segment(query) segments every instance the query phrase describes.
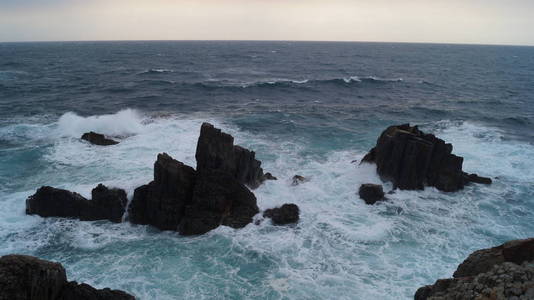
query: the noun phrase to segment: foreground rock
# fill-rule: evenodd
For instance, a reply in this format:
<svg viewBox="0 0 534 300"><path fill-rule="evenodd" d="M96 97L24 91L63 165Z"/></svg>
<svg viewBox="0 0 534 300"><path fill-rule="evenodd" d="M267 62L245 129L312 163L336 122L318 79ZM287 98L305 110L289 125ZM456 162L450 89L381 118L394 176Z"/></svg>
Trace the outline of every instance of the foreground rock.
<svg viewBox="0 0 534 300"><path fill-rule="evenodd" d="M452 154L452 145L447 143L431 134L426 134L418 129L416 125L412 127L408 124L388 127L378 139L376 146L365 156L362 162L376 162L378 174L385 180L393 182L394 188L407 189L405 190L423 189L425 185L436 187L440 190L448 192L456 191L463 188L465 184L470 182L481 183L491 183L491 179L478 176L474 174L468 174L462 171L463 158Z"/></svg>
<svg viewBox="0 0 534 300"><path fill-rule="evenodd" d="M293 223L297 223L299 220L299 215L300 211L298 206L294 204L284 204L280 207L265 210L263 214L264 217L271 218L273 225L284 225Z"/></svg>
<svg viewBox="0 0 534 300"><path fill-rule="evenodd" d="M377 202L385 199L384 195L385 196L382 185L372 184L362 184L359 189L359 194L360 198L364 200L366 204L370 204L368 205L374 204Z"/></svg>
<svg viewBox="0 0 534 300"><path fill-rule="evenodd" d="M93 144L102 146L106 146L119 144L120 143L116 141L111 139L106 138L103 134L96 133L91 131L92 132L84 133L81 138L81 139L85 140Z"/></svg>
<svg viewBox="0 0 534 300"><path fill-rule="evenodd" d="M120 290L101 289L97 289L85 284L79 284L75 282L67 282L66 272L60 264L39 259L34 257L22 255L8 255L0 257L0 300L70 300L74 299L79 300L132 300L136 298Z"/></svg>
<svg viewBox="0 0 534 300"><path fill-rule="evenodd" d="M416 300L437 299L534 299L534 238L524 240L514 240L497 247L475 251L459 266L451 279L439 279L435 284L419 288L415 295Z"/></svg>
<svg viewBox="0 0 534 300"><path fill-rule="evenodd" d="M195 157L197 161L197 171L210 170L221 170L231 175L241 183L253 188L257 188L264 180L277 179L269 173L265 175L261 166L261 162L255 159L255 152L233 144L235 139L230 135L221 131L208 123L203 123L197 145Z"/></svg>
<svg viewBox="0 0 534 300"><path fill-rule="evenodd" d="M91 191L93 200L88 200L76 193L61 189L54 188L49 186L44 186L38 189L37 192L26 200L26 213L30 215L36 214L43 217L56 217L77 218L84 221L104 220L106 219L115 222L120 222L127 203L127 199L125 191L121 189L110 189L101 184Z"/></svg>

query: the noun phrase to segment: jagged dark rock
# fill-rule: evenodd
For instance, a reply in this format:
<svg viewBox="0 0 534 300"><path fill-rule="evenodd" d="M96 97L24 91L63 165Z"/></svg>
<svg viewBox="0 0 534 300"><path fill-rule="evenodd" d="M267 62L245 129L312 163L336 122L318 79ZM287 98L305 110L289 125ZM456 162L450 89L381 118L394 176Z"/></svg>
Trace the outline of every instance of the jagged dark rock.
<svg viewBox="0 0 534 300"><path fill-rule="evenodd" d="M221 225L229 226L235 228L241 228L252 222L253 216L259 212L254 194L245 186L236 180L229 174L220 170L205 170L198 174L191 205L187 207L179 229L180 234L187 235L203 234Z"/></svg>
<svg viewBox="0 0 534 300"><path fill-rule="evenodd" d="M299 220L299 215L300 211L298 206L295 204L284 204L280 207L265 210L263 214L264 217L271 218L273 225L284 225L293 223L297 223Z"/></svg>
<svg viewBox="0 0 534 300"><path fill-rule="evenodd" d="M44 186L38 189L37 192L26 200L26 213L30 215L36 214L45 217L54 217L77 218L84 221L104 220L106 219L115 222L120 222L124 213L127 202L126 192L121 189L109 189L100 183L92 192L93 200L88 200L76 193L48 186Z"/></svg>
<svg viewBox="0 0 534 300"><path fill-rule="evenodd" d="M490 178L479 176L476 174L470 174L464 173L464 178L466 182L469 182L481 184L491 184L492 182L492 180Z"/></svg>
<svg viewBox="0 0 534 300"><path fill-rule="evenodd" d="M147 185L144 185L135 189L134 196L129 208L129 218L132 223L141 224L150 224L162 230L177 230L183 216L186 205L191 204L196 177L196 172L193 168L182 163L164 153L158 155L154 167L154 180Z"/></svg>
<svg viewBox="0 0 534 300"><path fill-rule="evenodd" d="M374 204L377 202L385 199L384 195L385 196L382 185L372 184L362 184L359 189L359 194L360 198L364 200L366 204Z"/></svg>
<svg viewBox="0 0 534 300"><path fill-rule="evenodd" d="M303 177L305 176L298 175L294 175L292 178L292 186L296 186L302 183L309 181L309 178Z"/></svg>
<svg viewBox="0 0 534 300"><path fill-rule="evenodd" d="M129 209L130 222L138 224L150 224L162 230L171 230L178 231L183 235L191 235L202 234L223 225L235 228L241 228L252 222L253 216L259 212L255 196L245 185L241 183L232 175L222 170L205 168L200 173L164 153L158 155L154 168L154 181L135 190L133 199Z"/></svg>
<svg viewBox="0 0 534 300"><path fill-rule="evenodd" d="M65 269L60 264L39 259L35 257L23 255L7 255L0 257L0 300L70 300L74 299L79 300L132 300L136 298L122 291L106 289L99 290L85 284L80 285L75 282L67 282Z"/></svg>
<svg viewBox="0 0 534 300"><path fill-rule="evenodd" d="M119 144L120 143L116 141L111 139L106 138L103 134L96 133L91 131L92 132L84 133L81 138L81 139L85 140L93 144L102 146L106 146Z"/></svg>
<svg viewBox="0 0 534 300"><path fill-rule="evenodd" d="M447 143L431 134L426 134L414 126L405 124L396 126L391 126L384 131L378 139L376 146L363 158L361 162L374 162L377 166L377 171L381 178L392 182L395 188L408 190L423 189L425 185L436 187L440 190L448 192L456 191L463 188L466 183L473 182L478 182L484 177L472 176L462 171L463 158L452 154L452 145ZM485 184L488 179L484 179Z"/></svg>
<svg viewBox="0 0 534 300"><path fill-rule="evenodd" d="M255 152L233 144L235 139L230 135L221 131L208 123L202 123L200 134L198 141L195 157L197 161L197 171L210 170L221 170L230 174L240 182L252 188L257 188L263 181L274 177L269 174L268 178L265 176L261 167L261 162L255 159Z"/></svg>
<svg viewBox="0 0 534 300"><path fill-rule="evenodd" d="M457 269L452 278L437 280L434 285L429 285L419 288L415 294L414 300L475 299L534 299L534 238L522 240L514 240L493 248L479 250L472 253Z"/></svg>

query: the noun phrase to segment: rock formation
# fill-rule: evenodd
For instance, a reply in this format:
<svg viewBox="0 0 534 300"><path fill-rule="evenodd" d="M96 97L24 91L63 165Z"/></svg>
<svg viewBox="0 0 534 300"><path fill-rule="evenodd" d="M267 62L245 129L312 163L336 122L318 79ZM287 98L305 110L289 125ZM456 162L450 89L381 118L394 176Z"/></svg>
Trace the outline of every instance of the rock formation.
<svg viewBox="0 0 534 300"><path fill-rule="evenodd" d="M263 214L264 217L271 218L273 225L284 225L293 223L297 223L299 220L299 215L300 211L298 206L295 204L284 204L280 207L265 210Z"/></svg>
<svg viewBox="0 0 534 300"><path fill-rule="evenodd" d="M81 139L85 140L93 144L102 146L106 146L118 144L120 143L116 141L111 139L106 138L103 134L96 133L91 131L92 132L84 133L81 138Z"/></svg>
<svg viewBox="0 0 534 300"><path fill-rule="evenodd" d="M388 127L379 137L376 145L364 158L361 162L374 162L377 166L377 171L381 178L393 182L394 188L410 190L422 189L426 186L433 186L443 191L450 192L462 189L466 183L472 182L479 183L491 183L491 179L477 176L476 174L468 174L462 171L463 158L452 154L452 145L447 143L431 134L426 134L418 129L416 125L412 127L408 124Z"/></svg>
<svg viewBox="0 0 534 300"><path fill-rule="evenodd" d="M221 170L233 176L240 182L252 188L256 188L263 182L268 179L276 179L270 173L264 174L261 166L261 162L255 159L255 152L233 144L234 140L232 136L216 128L212 125L208 123L203 123L197 145L195 157L197 161L197 171L201 172L206 169L211 170Z"/></svg>
<svg viewBox="0 0 534 300"><path fill-rule="evenodd" d="M102 220L105 219L115 222L120 222L127 203L127 199L125 191L121 189L109 189L101 184L92 190L92 194L93 200L88 200L76 193L61 189L54 188L49 186L44 186L38 189L37 192L26 200L26 213L31 215L36 214L45 217L56 217L77 218L84 221Z"/></svg>
<svg viewBox="0 0 534 300"><path fill-rule="evenodd" d="M372 184L362 184L359 189L359 194L360 198L364 200L366 204L373 204L377 202L385 199L384 195L385 196L382 185Z"/></svg>
<svg viewBox="0 0 534 300"><path fill-rule="evenodd" d="M296 186L298 185L306 182L310 179L300 175L294 175L292 178L292 186Z"/></svg>
<svg viewBox="0 0 534 300"><path fill-rule="evenodd" d="M9 255L0 257L0 300L70 300L74 299L79 300L132 300L136 298L120 290L100 289L96 289L86 284L79 284L75 282L67 282L65 269L60 264L39 259L34 257L23 255Z"/></svg>
<svg viewBox="0 0 534 300"><path fill-rule="evenodd" d="M497 247L475 251L458 267L452 278L437 280L435 284L422 287L418 289L414 297L417 300L475 299L534 299L534 238L532 239L510 241Z"/></svg>

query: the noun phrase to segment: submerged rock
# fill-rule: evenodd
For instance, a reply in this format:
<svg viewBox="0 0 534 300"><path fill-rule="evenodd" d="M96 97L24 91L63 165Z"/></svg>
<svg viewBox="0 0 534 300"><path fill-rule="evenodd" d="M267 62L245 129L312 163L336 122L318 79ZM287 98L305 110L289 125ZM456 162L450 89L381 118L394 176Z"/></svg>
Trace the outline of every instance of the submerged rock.
<svg viewBox="0 0 534 300"><path fill-rule="evenodd" d="M382 185L372 184L362 184L359 189L359 194L360 198L364 200L366 204L374 204L377 202L385 199L384 195L385 196Z"/></svg>
<svg viewBox="0 0 534 300"><path fill-rule="evenodd" d="M109 189L100 183L92 192L93 200L89 200L76 193L48 186L44 186L38 189L37 192L26 200L26 214L32 215L36 214L43 217L55 217L76 218L86 221L102 220L106 219L115 222L120 222L127 203L127 199L125 191L121 189Z"/></svg>
<svg viewBox="0 0 534 300"><path fill-rule="evenodd" d="M497 247L475 251L460 265L454 274L454 278L437 280L434 285L425 286L418 289L414 297L415 300L440 299L534 299L534 238L524 240L513 240Z"/></svg>
<svg viewBox="0 0 534 300"><path fill-rule="evenodd" d="M410 190L423 189L425 185L433 186L443 191L450 192L462 189L467 182L479 182L481 177L469 175L462 171L463 158L452 154L452 145L447 143L433 135L422 132L417 127L404 124L387 128L378 139L376 146L363 158L362 162L374 162L377 166L377 171L382 179L392 181L395 188Z"/></svg>
<svg viewBox="0 0 534 300"><path fill-rule="evenodd" d="M85 140L93 144L102 146L115 145L120 143L116 141L111 139L106 138L103 134L96 133L91 131L92 132L84 133L81 138L81 139Z"/></svg>
<svg viewBox="0 0 534 300"><path fill-rule="evenodd" d="M136 298L120 290L111 290L107 288L99 290L85 284L78 284L75 282L67 282L65 269L60 264L39 259L35 257L23 255L8 255L0 257L0 300L70 300L74 299L81 300L132 300Z"/></svg>
<svg viewBox="0 0 534 300"><path fill-rule="evenodd" d="M252 188L256 188L265 180L275 178L270 174L265 176L261 167L261 162L255 159L255 152L233 144L235 139L230 135L221 131L208 123L202 123L195 156L197 163L197 171L210 170L221 170L233 176L240 182Z"/></svg>
<svg viewBox="0 0 534 300"><path fill-rule="evenodd" d="M303 177L305 176L298 175L294 175L292 178L292 186L296 186L302 183L309 181L309 178Z"/></svg>
<svg viewBox="0 0 534 300"><path fill-rule="evenodd" d="M273 225L284 225L293 223L297 223L299 220L299 215L300 211L298 206L295 204L284 204L280 207L265 210L263 214L264 217L271 218Z"/></svg>

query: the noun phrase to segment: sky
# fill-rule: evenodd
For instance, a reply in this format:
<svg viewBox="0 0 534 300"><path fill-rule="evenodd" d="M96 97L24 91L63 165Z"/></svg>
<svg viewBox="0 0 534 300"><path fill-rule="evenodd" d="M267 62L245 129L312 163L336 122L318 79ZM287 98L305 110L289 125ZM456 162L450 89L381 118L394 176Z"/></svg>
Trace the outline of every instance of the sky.
<svg viewBox="0 0 534 300"><path fill-rule="evenodd" d="M417 42L534 45L534 0L302 0L0 0L0 42L13 41L126 40L289 40Z"/></svg>

